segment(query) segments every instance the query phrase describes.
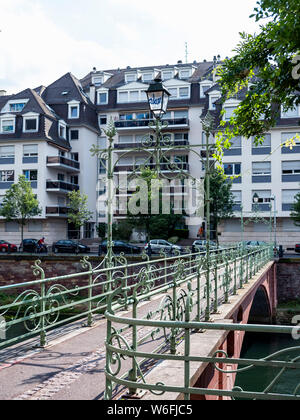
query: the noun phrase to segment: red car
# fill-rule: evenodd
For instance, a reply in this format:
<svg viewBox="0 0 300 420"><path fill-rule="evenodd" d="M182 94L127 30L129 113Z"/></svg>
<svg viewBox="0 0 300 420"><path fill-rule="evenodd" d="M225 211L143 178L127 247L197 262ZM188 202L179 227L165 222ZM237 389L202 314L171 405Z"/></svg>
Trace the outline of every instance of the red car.
<svg viewBox="0 0 300 420"><path fill-rule="evenodd" d="M11 252L17 252L17 246L14 244L10 244L10 243L6 241L0 240L0 253Z"/></svg>

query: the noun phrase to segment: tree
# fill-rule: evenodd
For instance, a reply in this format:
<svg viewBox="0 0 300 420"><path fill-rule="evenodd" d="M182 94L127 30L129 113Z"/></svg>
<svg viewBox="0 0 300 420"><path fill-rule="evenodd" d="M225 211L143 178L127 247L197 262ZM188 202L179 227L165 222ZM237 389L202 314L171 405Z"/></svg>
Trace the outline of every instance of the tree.
<svg viewBox="0 0 300 420"><path fill-rule="evenodd" d="M78 191L73 191L68 193L69 205L69 211L67 216L68 218L68 222L73 224L78 231L78 239L80 239L80 230L83 225L91 220L93 213L88 210L88 206L87 202L88 198L87 195L81 193L78 189Z"/></svg>
<svg viewBox="0 0 300 420"><path fill-rule="evenodd" d="M252 35L241 32L241 40L235 50L236 54L231 59L226 59L223 65L219 67L219 81L224 99L236 96L243 90L242 100L235 112L224 132L218 135L223 139L241 135L247 138L254 136L257 142L261 142L262 135L276 124L276 119L279 115L281 104L285 111L300 103L300 86L299 82L300 76L300 21L300 0L259 0L253 14L249 17L265 22L260 26L260 33ZM248 90L249 82L254 83ZM221 126L226 124L222 121Z"/></svg>
<svg viewBox="0 0 300 420"><path fill-rule="evenodd" d="M148 241L155 238L167 239L174 235L174 231L177 225L184 225L184 218L182 214L175 214L172 205L169 214L163 214L162 209L162 202L163 198L161 188L159 192L159 210L158 214L152 214L152 200L153 196L152 183L153 180L159 180L157 173L148 168L143 168L139 179L146 181L147 185L146 208L144 213L132 214L129 209L127 221L133 226L145 230L147 238L145 239ZM136 200L137 206L142 204L138 198L140 191L139 186L136 193L133 196L133 200Z"/></svg>
<svg viewBox="0 0 300 420"><path fill-rule="evenodd" d="M294 222L295 226L300 226L300 193L298 193L295 197L295 201L292 207L290 216Z"/></svg>
<svg viewBox="0 0 300 420"><path fill-rule="evenodd" d="M113 235L113 239L116 240L120 240L129 241L132 233L133 228L132 223L127 220L123 220L117 223L113 223L112 227Z"/></svg>
<svg viewBox="0 0 300 420"><path fill-rule="evenodd" d="M24 231L24 227L27 221L32 218L41 214L42 210L40 209L38 200L32 190L30 182L25 179L27 178L23 175L20 175L17 183L13 184L7 191L4 198L0 212L0 215L4 217L8 221L17 221L21 227L21 243L23 243Z"/></svg>
<svg viewBox="0 0 300 420"><path fill-rule="evenodd" d="M213 229L216 234L216 239L218 243L218 225L222 219L229 218L233 216L233 210L234 202L233 195L231 189L231 183L228 182L222 171L218 169L214 169L210 175L210 196L211 200L210 205L210 210Z"/></svg>

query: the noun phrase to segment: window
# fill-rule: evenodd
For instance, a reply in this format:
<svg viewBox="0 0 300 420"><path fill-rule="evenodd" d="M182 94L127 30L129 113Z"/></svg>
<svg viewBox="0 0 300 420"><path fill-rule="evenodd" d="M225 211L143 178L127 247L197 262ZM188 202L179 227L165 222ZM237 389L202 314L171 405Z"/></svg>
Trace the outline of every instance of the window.
<svg viewBox="0 0 300 420"><path fill-rule="evenodd" d="M57 178L59 181L64 181L65 179L65 175L60 173L58 173Z"/></svg>
<svg viewBox="0 0 300 420"><path fill-rule="evenodd" d="M297 144L299 145L299 139L295 138L295 137L297 134L300 135L300 133L292 132L288 132L290 133L282 133L281 138L282 136L282 143L286 143L289 140L294 139Z"/></svg>
<svg viewBox="0 0 300 420"><path fill-rule="evenodd" d="M266 147L271 147L271 134L265 134L264 138L263 143L256 145L254 141L254 138L253 141L253 148Z"/></svg>
<svg viewBox="0 0 300 420"><path fill-rule="evenodd" d="M282 173L283 175L287 175L300 174L300 161L284 161L286 162L282 162Z"/></svg>
<svg viewBox="0 0 300 420"><path fill-rule="evenodd" d="M0 172L0 178L1 182L14 182L14 172L13 170L9 170L7 171L3 170L1 171Z"/></svg>
<svg viewBox="0 0 300 420"><path fill-rule="evenodd" d="M241 204L242 202L242 192L240 191L232 191L233 199L234 203L237 204Z"/></svg>
<svg viewBox="0 0 300 420"><path fill-rule="evenodd" d="M118 91L118 103L122 103L139 102L147 102L147 96L145 92L145 89L142 89L138 90Z"/></svg>
<svg viewBox="0 0 300 420"><path fill-rule="evenodd" d="M293 108L286 111L281 110L281 118L297 118L299 115L299 110L297 105L296 104Z"/></svg>
<svg viewBox="0 0 300 420"><path fill-rule="evenodd" d="M175 142L178 141L188 140L189 136L188 133L176 133L175 132L174 137Z"/></svg>
<svg viewBox="0 0 300 420"><path fill-rule="evenodd" d="M171 79L174 77L174 72L172 71L163 71L162 74L162 80L166 80Z"/></svg>
<svg viewBox="0 0 300 420"><path fill-rule="evenodd" d="M38 155L38 145L24 145L23 148L23 157L37 157Z"/></svg>
<svg viewBox="0 0 300 420"><path fill-rule="evenodd" d="M65 139L66 139L66 126L64 124L60 123L59 124L59 137Z"/></svg>
<svg viewBox="0 0 300 420"><path fill-rule="evenodd" d="M72 130L74 129L70 130L70 139L73 141L79 140L79 130Z"/></svg>
<svg viewBox="0 0 300 420"><path fill-rule="evenodd" d="M5 232L19 232L19 224L16 222L5 222Z"/></svg>
<svg viewBox="0 0 300 420"><path fill-rule="evenodd" d="M186 155L181 155L179 156L174 156L174 162L177 163L188 163L188 156Z"/></svg>
<svg viewBox="0 0 300 420"><path fill-rule="evenodd" d="M262 204L265 203L270 203L271 201L271 191L269 190L255 190L257 191L252 191L252 197L256 194L257 194L259 198L258 199L258 203Z"/></svg>
<svg viewBox="0 0 300 420"><path fill-rule="evenodd" d="M300 193L300 190L282 190L282 203L287 204L292 204L296 201L295 200L296 195Z"/></svg>
<svg viewBox="0 0 300 420"><path fill-rule="evenodd" d="M143 73L143 74L142 78L144 82L149 82L153 80L153 73Z"/></svg>
<svg viewBox="0 0 300 420"><path fill-rule="evenodd" d="M234 112L236 108L237 107L225 107L224 109L225 111L224 118L226 121L230 120L230 118L234 116Z"/></svg>
<svg viewBox="0 0 300 420"><path fill-rule="evenodd" d="M38 171L36 170L23 170L23 174L25 175L27 181L37 181L38 177Z"/></svg>
<svg viewBox="0 0 300 420"><path fill-rule="evenodd" d="M168 90L170 93L171 94L170 99L178 99L189 98L190 96L190 87L181 87L177 88L168 88Z"/></svg>
<svg viewBox="0 0 300 420"><path fill-rule="evenodd" d="M42 221L29 221L28 224L28 231L31 232L43 232L43 225Z"/></svg>
<svg viewBox="0 0 300 420"><path fill-rule="evenodd" d="M136 115L136 119L141 120L148 119L150 118L150 114L148 112L144 112L142 113L137 113Z"/></svg>
<svg viewBox="0 0 300 420"><path fill-rule="evenodd" d="M188 118L188 110L184 110L180 111L174 111L174 117L175 119Z"/></svg>
<svg viewBox="0 0 300 420"><path fill-rule="evenodd" d="M23 108L25 107L26 103L10 103L9 107L9 111L12 112L22 112Z"/></svg>
<svg viewBox="0 0 300 420"><path fill-rule="evenodd" d="M78 162L79 160L79 156L78 152L73 152L75 153L71 153L71 159Z"/></svg>
<svg viewBox="0 0 300 420"><path fill-rule="evenodd" d="M133 143L133 136L131 135L123 135L119 136L119 143Z"/></svg>
<svg viewBox="0 0 300 420"><path fill-rule="evenodd" d="M101 76L97 77L95 77L92 79L92 83L96 86L100 86L103 82L103 77Z"/></svg>
<svg viewBox="0 0 300 420"><path fill-rule="evenodd" d="M15 151L14 146L1 146L0 149L0 158L4 159L7 158L7 159L14 158L15 154Z"/></svg>
<svg viewBox="0 0 300 420"><path fill-rule="evenodd" d="M107 104L108 102L108 92L98 92L98 104L103 105L103 104Z"/></svg>
<svg viewBox="0 0 300 420"><path fill-rule="evenodd" d="M37 119L26 119L25 122L25 130L26 132L31 131L36 131L37 129Z"/></svg>
<svg viewBox="0 0 300 420"><path fill-rule="evenodd" d="M216 108L216 104L214 103L218 100L220 96L210 96L210 108L211 110L215 110Z"/></svg>
<svg viewBox="0 0 300 420"><path fill-rule="evenodd" d="M253 162L252 165L252 175L255 176L260 175L258 176L267 175L271 175L271 162Z"/></svg>
<svg viewBox="0 0 300 420"><path fill-rule="evenodd" d="M192 73L190 69L184 69L186 70L181 70L180 73L180 78L182 79L191 77L191 73Z"/></svg>
<svg viewBox="0 0 300 420"><path fill-rule="evenodd" d="M205 92L210 89L211 86L207 84L208 85L201 85L200 90L200 96L201 98L205 98Z"/></svg>
<svg viewBox="0 0 300 420"><path fill-rule="evenodd" d="M125 82L127 83L131 83L136 81L137 79L137 74L126 74L125 77Z"/></svg>
<svg viewBox="0 0 300 420"><path fill-rule="evenodd" d="M69 105L69 119L75 119L79 118L79 104L72 104L74 105Z"/></svg>
<svg viewBox="0 0 300 420"><path fill-rule="evenodd" d="M77 175L73 175L75 176L71 176L70 179L71 184L73 184L78 185L79 183L79 179Z"/></svg>
<svg viewBox="0 0 300 420"><path fill-rule="evenodd" d="M240 148L242 147L241 140L242 140L241 136L236 136L238 137L235 137L229 140L231 145L230 149L231 148Z"/></svg>
<svg viewBox="0 0 300 420"><path fill-rule="evenodd" d="M15 129L15 119L13 118L9 119L2 119L1 122L1 132L4 133L14 133Z"/></svg>
<svg viewBox="0 0 300 420"><path fill-rule="evenodd" d="M107 115L100 115L99 118L99 123L100 127L102 125L106 125L107 123Z"/></svg>
<svg viewBox="0 0 300 420"><path fill-rule="evenodd" d="M120 114L119 119L122 121L130 121L134 119L134 114L130 113L128 114Z"/></svg>
<svg viewBox="0 0 300 420"><path fill-rule="evenodd" d="M224 164L224 171L225 175L231 176L236 175L240 175L241 173L241 163L226 163L228 164Z"/></svg>

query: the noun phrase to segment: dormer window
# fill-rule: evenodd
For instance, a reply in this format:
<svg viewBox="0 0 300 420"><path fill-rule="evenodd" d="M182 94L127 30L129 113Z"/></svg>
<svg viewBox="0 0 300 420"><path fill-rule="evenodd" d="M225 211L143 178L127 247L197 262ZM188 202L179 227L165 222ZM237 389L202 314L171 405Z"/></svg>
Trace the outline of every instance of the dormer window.
<svg viewBox="0 0 300 420"><path fill-rule="evenodd" d="M23 115L23 131L24 133L29 132L37 132L38 130L39 115L31 113L32 114L27 113L29 114Z"/></svg>
<svg viewBox="0 0 300 420"><path fill-rule="evenodd" d="M23 103L11 103L9 106L9 111L12 112L21 112L25 106L27 104Z"/></svg>
<svg viewBox="0 0 300 420"><path fill-rule="evenodd" d="M174 71L170 70L171 71L162 71L162 80L168 80L173 78L174 76Z"/></svg>
<svg viewBox="0 0 300 420"><path fill-rule="evenodd" d="M125 82L128 83L136 82L137 80L137 75L136 73L132 73L130 74L126 74L125 77Z"/></svg>
<svg viewBox="0 0 300 420"><path fill-rule="evenodd" d="M62 122L59 122L58 131L59 131L58 133L60 138L65 139L66 139L66 124Z"/></svg>
<svg viewBox="0 0 300 420"><path fill-rule="evenodd" d="M216 100L217 102L220 97L220 95L211 95L210 98L210 105L209 109L211 110L215 110L216 108Z"/></svg>
<svg viewBox="0 0 300 420"><path fill-rule="evenodd" d="M98 91L97 94L97 101L98 105L104 105L108 104L108 91L106 90L104 91Z"/></svg>
<svg viewBox="0 0 300 420"><path fill-rule="evenodd" d="M153 73L149 72L145 73L143 73L142 78L143 82L149 82L153 80Z"/></svg>
<svg viewBox="0 0 300 420"><path fill-rule="evenodd" d="M181 70L180 73L180 77L181 79L185 79L190 78L192 74L192 70L190 69L183 69L185 70Z"/></svg>
<svg viewBox="0 0 300 420"><path fill-rule="evenodd" d="M4 134L10 134L15 132L15 119L16 118L7 116L1 119L1 133Z"/></svg>
<svg viewBox="0 0 300 420"><path fill-rule="evenodd" d="M80 103L76 101L73 101L68 103L68 118L71 119L75 119L79 118L80 108Z"/></svg>
<svg viewBox="0 0 300 420"><path fill-rule="evenodd" d="M101 86L103 83L103 76L96 76L98 77L93 77L92 82L95 86Z"/></svg>

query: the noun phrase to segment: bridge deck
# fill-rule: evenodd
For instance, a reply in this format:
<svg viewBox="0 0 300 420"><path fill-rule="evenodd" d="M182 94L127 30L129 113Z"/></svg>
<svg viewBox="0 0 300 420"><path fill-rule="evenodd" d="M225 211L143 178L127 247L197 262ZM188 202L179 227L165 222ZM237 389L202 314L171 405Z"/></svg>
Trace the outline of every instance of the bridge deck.
<svg viewBox="0 0 300 420"><path fill-rule="evenodd" d="M90 328L80 328L80 324L76 323L76 329L67 336L56 338L46 349L32 350L33 341L12 348L2 352L2 359L5 355L5 361L0 366L0 400L21 399L77 400L82 399L90 400L97 399L103 399L105 383L104 369L105 365L105 350L104 345L106 333L106 319L98 319L94 326ZM229 319L242 300L257 287L263 274L273 266L272 262L267 265L240 290L237 295L230 298L230 304L220 305L219 314L211 316L216 321ZM199 339L205 344L205 350L201 354L205 353L209 356L226 333L213 332L201 334L194 334L199 349ZM167 374L178 379L178 372L174 373L175 366L171 368L167 362L163 362L158 369L153 368L147 376L150 382L153 375L157 383L161 375L165 379ZM161 299L163 295L158 295L151 301L140 305L139 314L142 316L157 308L157 301ZM160 335L153 340L146 341L143 345L143 350L150 351L165 339ZM202 366L193 366L194 372L192 376L196 378ZM147 328L140 328L138 333L140 337L147 334ZM162 399L174 399L174 394L169 396L165 394ZM152 399L156 398L148 392L144 398ZM124 364L124 369L128 368L127 364ZM130 331L127 337L130 341Z"/></svg>

